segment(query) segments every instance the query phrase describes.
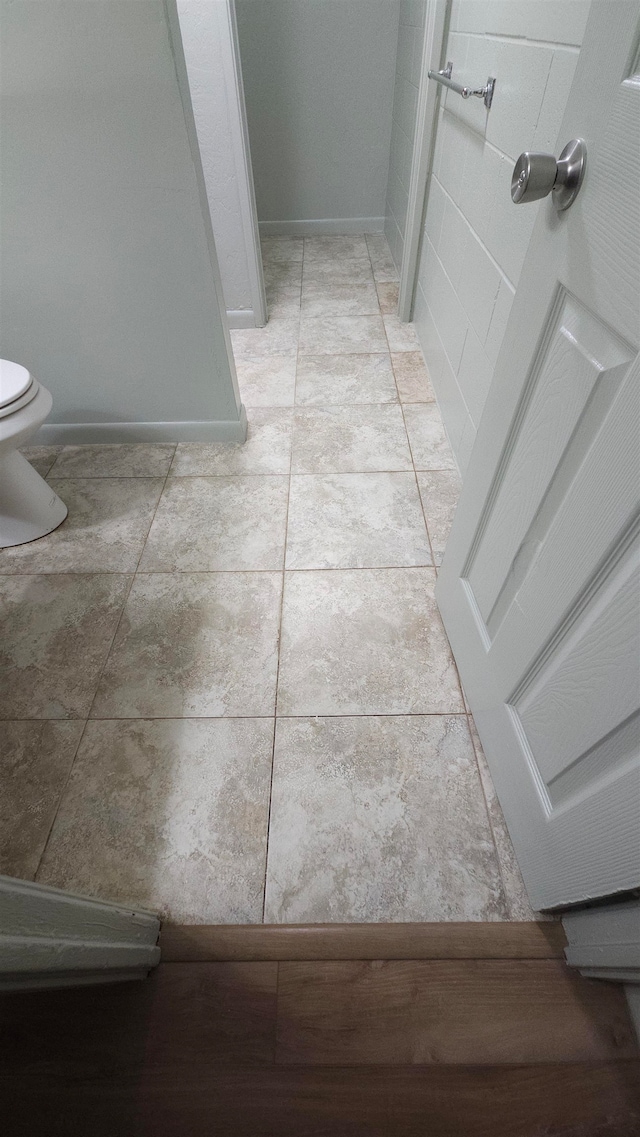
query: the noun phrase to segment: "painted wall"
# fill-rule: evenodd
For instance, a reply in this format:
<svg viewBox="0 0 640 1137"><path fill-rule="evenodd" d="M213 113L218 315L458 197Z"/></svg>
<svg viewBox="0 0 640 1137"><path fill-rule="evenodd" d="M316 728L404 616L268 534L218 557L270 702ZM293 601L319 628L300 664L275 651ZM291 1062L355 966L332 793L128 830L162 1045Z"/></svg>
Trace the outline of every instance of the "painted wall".
<svg viewBox="0 0 640 1137"><path fill-rule="evenodd" d="M385 232L396 267L400 270L403 255L410 179L414 144L420 76L422 62L427 0L401 0L400 7L397 61L394 95L390 156L385 216Z"/></svg>
<svg viewBox="0 0 640 1137"><path fill-rule="evenodd" d="M226 352L228 337L220 307L221 288L190 108L178 34L176 61L187 103L183 105L170 41L166 10L161 0L5 0L2 5L2 355L25 364L53 392L53 424L99 424L75 430L78 440L130 437L239 437L240 404ZM72 427L57 433L71 441Z"/></svg>
<svg viewBox="0 0 640 1137"><path fill-rule="evenodd" d="M258 212L265 231L302 231L302 227L285 223L319 220L326 223L309 231L335 231L360 232L372 227L382 230L386 195L399 11L399 0L237 0L236 4ZM352 222L351 226L340 225L342 218Z"/></svg>
<svg viewBox="0 0 640 1137"><path fill-rule="evenodd" d="M446 58L453 62L453 78L482 84L490 74L498 79L492 109L487 113L480 99L465 100L449 91L441 105L415 306L414 318L451 443L462 471L466 469L540 203L515 207L509 194L513 164L522 150L554 151L589 10L588 0L453 0Z"/></svg>
<svg viewBox="0 0 640 1137"><path fill-rule="evenodd" d="M193 109L226 306L234 325L239 323L238 314L252 310L253 304L249 263L249 251L243 216L243 193L246 170L239 154L241 122L230 60L232 50L226 0L178 0L178 12Z"/></svg>

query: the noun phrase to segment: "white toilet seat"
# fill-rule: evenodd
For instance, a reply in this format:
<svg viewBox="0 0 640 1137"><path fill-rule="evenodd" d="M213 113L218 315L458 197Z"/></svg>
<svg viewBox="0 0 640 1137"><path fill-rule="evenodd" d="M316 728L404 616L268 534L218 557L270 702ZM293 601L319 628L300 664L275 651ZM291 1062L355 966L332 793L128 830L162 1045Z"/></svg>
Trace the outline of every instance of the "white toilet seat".
<svg viewBox="0 0 640 1137"><path fill-rule="evenodd" d="M32 377L29 371L23 366L12 361L0 359L0 407L13 401L24 393L32 382Z"/></svg>
<svg viewBox="0 0 640 1137"><path fill-rule="evenodd" d="M37 380L31 378L31 383L22 395L3 405L0 403L0 419L6 418L31 402L37 395L40 389L40 385Z"/></svg>

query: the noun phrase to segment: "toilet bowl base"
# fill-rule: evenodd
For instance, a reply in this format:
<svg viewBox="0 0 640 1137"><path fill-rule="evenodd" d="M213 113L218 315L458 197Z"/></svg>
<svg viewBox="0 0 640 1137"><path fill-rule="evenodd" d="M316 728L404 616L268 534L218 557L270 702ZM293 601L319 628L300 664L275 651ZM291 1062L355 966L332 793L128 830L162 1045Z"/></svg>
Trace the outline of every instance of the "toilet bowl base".
<svg viewBox="0 0 640 1137"><path fill-rule="evenodd" d="M59 526L67 515L67 508L58 496L30 464L25 457L16 450L0 455L0 548L5 548L29 542L47 534Z"/></svg>

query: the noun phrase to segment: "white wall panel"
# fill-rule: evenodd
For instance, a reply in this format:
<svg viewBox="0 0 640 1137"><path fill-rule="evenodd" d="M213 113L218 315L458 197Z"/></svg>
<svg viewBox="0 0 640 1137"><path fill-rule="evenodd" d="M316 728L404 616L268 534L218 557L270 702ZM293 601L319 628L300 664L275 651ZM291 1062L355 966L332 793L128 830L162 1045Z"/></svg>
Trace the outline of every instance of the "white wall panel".
<svg viewBox="0 0 640 1137"><path fill-rule="evenodd" d="M236 0L236 7L259 222L265 232L312 232L317 221L316 232L332 231L332 223L351 222L342 226L343 231L361 232L373 218L381 230L388 176L400 0ZM398 96L404 118L411 113L411 59L407 56Z"/></svg>
<svg viewBox="0 0 640 1137"><path fill-rule="evenodd" d="M53 410L44 432L53 441L115 441L153 437L179 437L183 427L194 440L217 433L240 440L243 430L237 386L228 356L228 334L221 310L222 292L177 26L169 33L167 12L173 22L176 5L155 0L40 3L36 0L2 1L2 298L2 354L27 366L53 393Z"/></svg>

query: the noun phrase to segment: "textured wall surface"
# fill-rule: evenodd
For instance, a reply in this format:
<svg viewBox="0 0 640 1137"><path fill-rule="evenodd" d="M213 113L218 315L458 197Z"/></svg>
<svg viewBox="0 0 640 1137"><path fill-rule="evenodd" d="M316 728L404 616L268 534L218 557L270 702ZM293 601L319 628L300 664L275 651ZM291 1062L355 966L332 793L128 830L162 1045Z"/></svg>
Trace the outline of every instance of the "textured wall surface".
<svg viewBox="0 0 640 1137"><path fill-rule="evenodd" d="M259 220L265 222L299 220L384 217L400 0L237 0L236 4Z"/></svg>
<svg viewBox="0 0 640 1137"><path fill-rule="evenodd" d="M20 0L2 3L2 342L2 355L26 365L53 393L52 423L210 422L239 420L239 409L228 359L219 299L219 280L208 220L202 211L199 184L172 52L165 8L161 0L95 0L91 2Z"/></svg>
<svg viewBox="0 0 640 1137"><path fill-rule="evenodd" d="M446 57L452 61L454 79L483 84L489 74L497 77L496 95L488 113L479 99L465 100L449 91L441 103L414 317L448 433L462 471L466 468L540 203L515 207L509 194L513 163L522 150L555 150L589 9L588 0L454 0Z"/></svg>
<svg viewBox="0 0 640 1137"><path fill-rule="evenodd" d="M385 231L396 266L400 270L403 254L410 178L414 143L420 75L423 52L424 30L427 0L401 0L400 9L396 79L394 94L390 160L385 217Z"/></svg>
<svg viewBox="0 0 640 1137"><path fill-rule="evenodd" d="M233 132L238 130L238 109L226 78L224 51L229 50L227 21L224 3L220 0L178 0L178 10L194 114L226 305L229 310L252 309L252 301L238 181L246 176L243 168L237 169Z"/></svg>

